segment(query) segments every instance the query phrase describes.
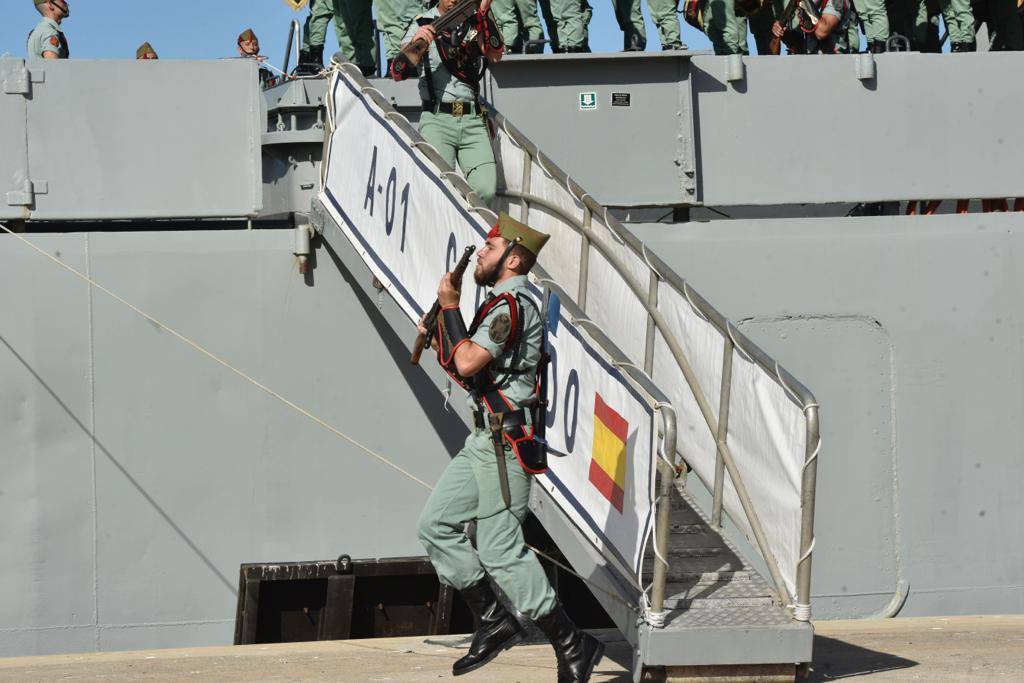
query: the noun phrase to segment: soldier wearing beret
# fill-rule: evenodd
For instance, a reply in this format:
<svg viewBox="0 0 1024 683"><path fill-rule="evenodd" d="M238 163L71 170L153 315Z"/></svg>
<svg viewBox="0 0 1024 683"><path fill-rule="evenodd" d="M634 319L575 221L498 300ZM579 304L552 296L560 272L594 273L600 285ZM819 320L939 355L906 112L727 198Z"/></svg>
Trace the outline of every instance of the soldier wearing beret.
<svg viewBox="0 0 1024 683"><path fill-rule="evenodd" d="M275 78L272 73L261 64L266 58L260 55L260 45L257 37L252 29L248 28L239 35L237 41L237 48L240 57L250 59L256 60L259 65L259 77L261 85L265 86Z"/></svg>
<svg viewBox="0 0 1024 683"><path fill-rule="evenodd" d="M136 55L136 60L157 60L158 56L154 49L149 42L145 42L137 48Z"/></svg>
<svg viewBox="0 0 1024 683"><path fill-rule="evenodd" d="M458 590L477 618L478 626L467 654L453 664L453 675L461 675L482 667L525 635L516 618L498 600L487 578L493 578L517 611L534 620L551 641L558 659L558 681L586 681L603 654L604 644L575 626L564 612L535 554L525 546L521 525L527 513L531 476L547 470L543 431L545 416L541 385L547 362L544 326L540 310L528 290L527 275L549 237L502 213L478 254L474 277L478 285L492 288L467 329L459 307L461 284L446 273L438 288L441 310L434 335L439 362L453 380L468 390L474 428L435 486L418 522L418 534L442 582ZM465 524L476 521L476 550L465 533Z"/></svg>
<svg viewBox="0 0 1024 683"><path fill-rule="evenodd" d="M62 21L70 16L70 10L66 0L34 0L34 5L43 18L30 34L28 40L28 55L30 59L36 58L49 59L66 59L70 56L68 42L61 28Z"/></svg>

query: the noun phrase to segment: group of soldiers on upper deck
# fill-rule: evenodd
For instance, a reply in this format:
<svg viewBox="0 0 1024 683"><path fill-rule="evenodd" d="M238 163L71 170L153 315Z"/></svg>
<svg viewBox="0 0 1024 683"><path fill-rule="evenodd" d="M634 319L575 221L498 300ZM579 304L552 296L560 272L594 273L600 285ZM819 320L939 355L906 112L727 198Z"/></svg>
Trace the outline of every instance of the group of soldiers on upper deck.
<svg viewBox="0 0 1024 683"><path fill-rule="evenodd" d="M983 24L987 28L990 50L1024 50L1024 0L730 0L646 0L663 50L683 49L677 7L687 22L708 35L716 54L749 54L748 32L753 35L757 54L779 54L780 41L792 53L843 53L860 51L863 33L865 52L883 52L893 50L939 52L948 37L951 52L969 52L977 50L976 33ZM324 67L323 53L328 25L333 21L341 54L368 75L375 72L379 61L373 13L382 38L388 69L404 43L410 26L437 4L437 0L310 0L297 73L314 74ZM555 53L590 52L588 27L594 11L587 0L493 0L489 8L506 52L542 53L547 45ZM68 0L32 0L43 18L29 37L28 50L30 57L61 59L71 54L60 24L71 15ZM640 0L612 0L618 25L623 30L623 51L643 51L647 43ZM237 37L239 56L260 59L258 40L250 28ZM159 59L156 50L146 41L136 50L136 59ZM261 68L261 81L270 80L273 75ZM945 26L945 35L940 38L940 16Z"/></svg>

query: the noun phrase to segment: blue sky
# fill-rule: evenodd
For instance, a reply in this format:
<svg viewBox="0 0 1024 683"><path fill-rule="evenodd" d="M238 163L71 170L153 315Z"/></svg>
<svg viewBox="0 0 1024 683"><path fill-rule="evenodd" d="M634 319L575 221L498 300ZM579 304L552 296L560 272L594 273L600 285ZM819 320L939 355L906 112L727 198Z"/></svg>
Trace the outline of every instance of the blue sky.
<svg viewBox="0 0 1024 683"><path fill-rule="evenodd" d="M282 63L288 23L292 18L304 18L308 10L296 13L281 0L130 0L126 2L111 0L70 0L72 15L64 25L73 58L101 59L134 58L136 48L144 41L150 41L161 58L194 59L234 56L236 36L245 28L252 27L260 39L262 51L278 66ZM40 18L31 0L0 0L4 7L0 15L0 52L20 57L25 56L27 35ZM594 17L591 26L591 47L596 51L616 51L622 49L622 35L615 21L612 0L590 0L594 7ZM710 49L710 43L704 35L682 22L684 42L692 49ZM661 49L656 30L647 16L648 51ZM332 29L328 34L327 53L333 53L337 48Z"/></svg>

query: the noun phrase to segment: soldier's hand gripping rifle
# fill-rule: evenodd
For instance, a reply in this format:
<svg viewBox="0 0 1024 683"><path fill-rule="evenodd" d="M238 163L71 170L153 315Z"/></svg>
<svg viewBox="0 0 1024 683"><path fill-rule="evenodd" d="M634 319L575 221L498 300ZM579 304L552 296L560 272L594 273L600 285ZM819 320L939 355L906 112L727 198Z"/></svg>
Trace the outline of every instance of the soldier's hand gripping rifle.
<svg viewBox="0 0 1024 683"><path fill-rule="evenodd" d="M799 0L789 0L783 12L782 17L778 20L784 32L791 30L788 28L797 9ZM777 56L780 55L782 38L773 35L769 44L769 54Z"/></svg>
<svg viewBox="0 0 1024 683"><path fill-rule="evenodd" d="M429 44L424 39L415 39L401 49L401 50L394 58L392 64L392 73L397 78L407 78L407 71L416 69L424 58L429 48ZM437 36L441 33L458 27L478 11L478 0L459 0L452 8L431 22Z"/></svg>
<svg viewBox="0 0 1024 683"><path fill-rule="evenodd" d="M436 300L422 322L426 332L418 334L410 360L412 364L418 365L423 351L426 347L430 346L432 338L436 332L437 320L441 307L439 301ZM470 259L475 250L475 246L467 246L462 256L451 273L452 284L458 289L461 285L461 281Z"/></svg>

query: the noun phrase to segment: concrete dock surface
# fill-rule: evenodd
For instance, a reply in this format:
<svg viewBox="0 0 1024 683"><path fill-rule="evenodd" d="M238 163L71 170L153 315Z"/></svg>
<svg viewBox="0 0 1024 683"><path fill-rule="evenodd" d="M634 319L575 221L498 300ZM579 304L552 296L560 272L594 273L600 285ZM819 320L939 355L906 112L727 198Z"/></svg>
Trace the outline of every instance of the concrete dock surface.
<svg viewBox="0 0 1024 683"><path fill-rule="evenodd" d="M466 636L443 636L193 648L0 658L0 683L40 681L368 681L431 681L450 679L450 664L465 653ZM807 681L854 679L872 683L886 681L1024 681L1024 615L942 617L815 622L814 661ZM464 682L483 681L490 683L554 681L556 664L551 647L545 644L524 644L504 653L481 670L459 678ZM609 647L592 680L596 682L630 682L631 649L615 631L597 632Z"/></svg>

